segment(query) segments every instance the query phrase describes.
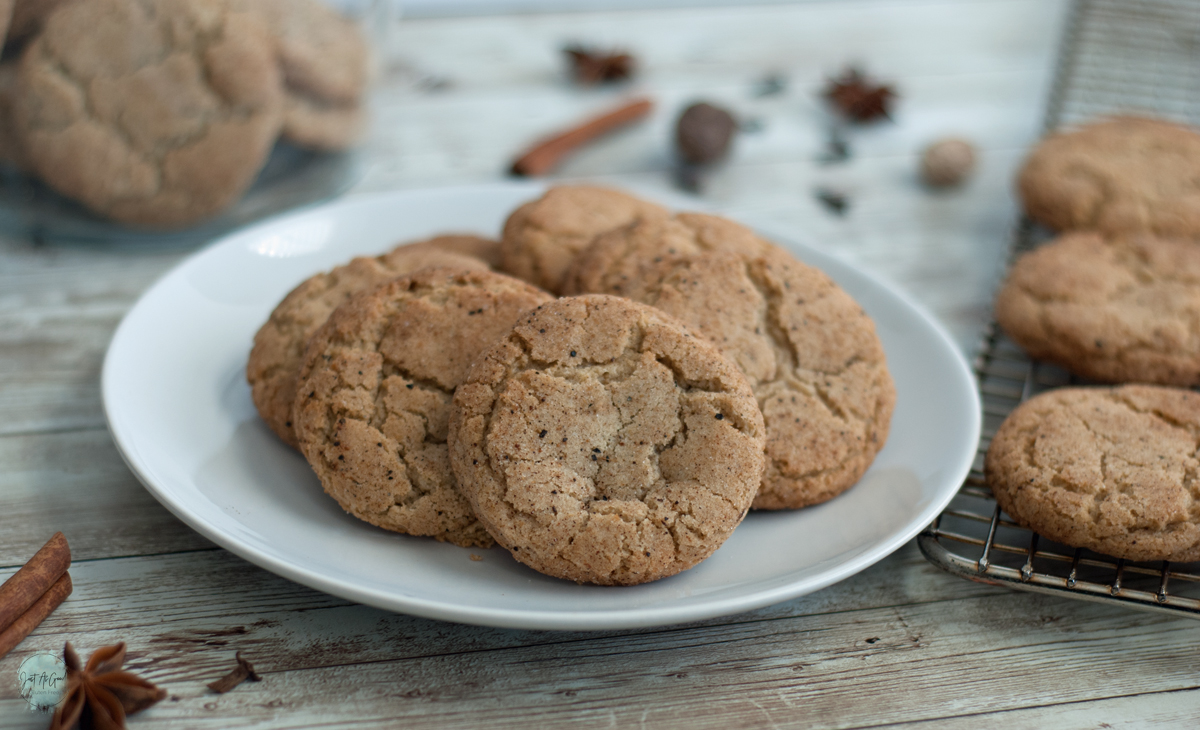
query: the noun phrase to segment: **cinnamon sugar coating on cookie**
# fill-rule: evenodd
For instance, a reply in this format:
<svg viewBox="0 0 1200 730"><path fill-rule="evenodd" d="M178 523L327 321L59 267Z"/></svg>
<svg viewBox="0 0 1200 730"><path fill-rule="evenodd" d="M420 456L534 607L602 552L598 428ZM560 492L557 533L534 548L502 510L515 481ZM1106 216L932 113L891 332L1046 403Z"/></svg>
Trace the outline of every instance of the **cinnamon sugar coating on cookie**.
<svg viewBox="0 0 1200 730"><path fill-rule="evenodd" d="M262 26L245 14L233 12L220 0L90 0L62 5L49 16L42 31L24 51L18 72L19 105L13 118L31 166L51 186L102 215L131 224L155 227L182 226L216 214L240 195L254 179L278 135L284 109L281 76Z"/></svg>
<svg viewBox="0 0 1200 730"><path fill-rule="evenodd" d="M761 407L767 428L767 467L753 507L760 509L800 508L829 500L859 481L887 439L896 392L874 325L859 305L823 273L800 262L739 224L707 216L683 214L670 221L648 221L602 236L580 256L576 285L618 293L668 312L714 343L745 372Z"/></svg>
<svg viewBox="0 0 1200 730"><path fill-rule="evenodd" d="M491 272L427 268L359 295L340 306L308 343L293 411L300 447L325 489L346 511L372 524L406 534L430 536L462 546L492 544L492 540L458 490L448 461L447 432L451 398L477 353L504 334L525 312L550 299L549 295L518 280Z"/></svg>
<svg viewBox="0 0 1200 730"><path fill-rule="evenodd" d="M1200 459L1200 393L1163 387L1133 385L1114 388L1063 388L1041 394L1018 406L1001 425L989 448L985 464L986 479L1001 507L1019 523L1052 540L1135 561L1164 560L1188 562L1200 560Z"/></svg>
<svg viewBox="0 0 1200 730"><path fill-rule="evenodd" d="M486 270L488 265L475 257L454 253L452 249L469 250L475 243L467 236L438 237L400 246L378 257L359 257L343 265L305 280L284 298L256 334L247 365L246 377L251 387L252 399L260 415L276 434L291 446L297 446L292 420L292 407L306 342L336 308L355 295L395 278L431 266L438 266L464 270ZM485 239L475 239L482 248L489 244Z"/></svg>
<svg viewBox="0 0 1200 730"><path fill-rule="evenodd" d="M1054 362L1081 376L1104 382L1140 382L1187 386L1200 384L1200 249L1194 241L1159 239L1144 233L1107 241L1095 233L1068 233L1018 259L998 295L995 307L998 324L1034 358Z"/></svg>
<svg viewBox="0 0 1200 730"><path fill-rule="evenodd" d="M648 274L643 270L669 258L714 251L738 252L753 255L767 251L772 245L744 226L719 216L684 212L669 218L651 218L601 234L576 257L563 279L563 294L603 293L626 297Z"/></svg>
<svg viewBox="0 0 1200 730"><path fill-rule="evenodd" d="M1026 211L1031 217L1058 231L1089 229L1112 234L1148 232L1166 236L1194 236L1200 233L1200 178L1195 171L1200 161L1200 133L1190 128L1164 121L1133 117L1115 117L1051 135L1034 148L1019 173L1018 186Z"/></svg>
<svg viewBox="0 0 1200 730"><path fill-rule="evenodd" d="M745 516L757 488L763 465L763 423L746 378L711 345L656 309L624 299L595 295L554 300L523 318L510 333L481 356L455 395L450 428L451 459L462 490L494 537L520 561L546 574L577 581L609 585L644 583L688 569L715 551Z"/></svg>
<svg viewBox="0 0 1200 730"><path fill-rule="evenodd" d="M524 204L512 213L506 222L501 243L501 270L555 293L559 293L563 277L575 256L599 234L647 218L666 217L669 213L662 207L615 190L586 186L560 186L549 189L540 199Z"/></svg>

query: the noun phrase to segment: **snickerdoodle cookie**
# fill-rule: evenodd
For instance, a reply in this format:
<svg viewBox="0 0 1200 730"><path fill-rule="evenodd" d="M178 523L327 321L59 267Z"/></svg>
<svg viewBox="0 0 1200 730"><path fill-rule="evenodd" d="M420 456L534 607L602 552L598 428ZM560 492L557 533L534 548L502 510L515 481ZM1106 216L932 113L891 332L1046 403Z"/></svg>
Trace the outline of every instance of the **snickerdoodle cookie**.
<svg viewBox="0 0 1200 730"><path fill-rule="evenodd" d="M1111 234L1149 232L1166 236L1192 236L1200 234L1200 175L1195 174L1200 161L1200 134L1191 128L1163 121L1132 117L1115 117L1049 136L1036 147L1025 162L1019 176L1019 190L1028 215L1056 230L1092 229Z"/></svg>
<svg viewBox="0 0 1200 730"><path fill-rule="evenodd" d="M602 293L626 296L629 289L641 282L643 267L652 266L667 258L712 251L744 252L752 255L764 252L772 246L748 228L722 217L698 213L680 213L670 218L660 217L648 218L597 236L574 260L563 279L562 294Z"/></svg>
<svg viewBox="0 0 1200 730"><path fill-rule="evenodd" d="M297 445L293 429L291 411L296 391L296 378L302 364L305 345L308 339L335 309L354 295L394 278L431 266L441 266L459 269L488 269L486 263L477 258L453 252L490 245L486 240L465 236L446 236L401 246L379 257L359 257L328 272L315 275L300 284L283 299L256 334L246 373L255 405L261 417L281 439L293 446Z"/></svg>
<svg viewBox="0 0 1200 730"><path fill-rule="evenodd" d="M684 322L713 342L744 371L755 393L766 421L766 471L753 507L760 509L800 508L829 500L857 482L886 442L896 393L874 325L859 305L827 276L730 220L718 226L712 216L678 216L676 221L641 223L600 238L579 259L590 264L576 281L653 305ZM698 221L706 226L682 225Z"/></svg>
<svg viewBox="0 0 1200 730"><path fill-rule="evenodd" d="M428 268L356 296L338 308L310 340L293 409L299 446L326 490L348 512L372 524L406 534L430 536L462 546L489 545L493 542L455 486L447 453L447 427L452 396L477 354L508 331L526 312L551 298L548 294L514 278L492 272Z"/></svg>
<svg viewBox="0 0 1200 730"><path fill-rule="evenodd" d="M301 146L319 150L342 150L356 142L365 124L363 97L368 78L368 47L358 27L327 4L318 0L231 0L233 8L256 15L268 29L274 41L283 75L286 95L283 128L284 137Z"/></svg>
<svg viewBox="0 0 1200 730"><path fill-rule="evenodd" d="M668 212L662 207L619 191L587 186L562 186L549 189L541 198L523 205L511 214L505 225L501 245L502 270L555 293L559 293L563 277L576 255L599 234L649 218L667 217Z"/></svg>
<svg viewBox="0 0 1200 730"><path fill-rule="evenodd" d="M279 133L284 108L280 71L262 25L246 14L231 11L222 0L90 0L61 5L48 17L40 34L25 49L18 72L19 103L13 118L31 166L50 186L105 216L127 223L153 227L182 226L215 214L239 196L253 181Z"/></svg>
<svg viewBox="0 0 1200 730"><path fill-rule="evenodd" d="M997 298L995 307L998 323L1034 358L1054 362L1083 377L1106 382L1143 382L1186 386L1200 384L1200 249L1194 241L1160 239L1144 233L1106 241L1096 233L1069 233L1018 258Z"/></svg>
<svg viewBox="0 0 1200 730"><path fill-rule="evenodd" d="M1200 393L1156 386L1131 385L1113 388L1063 388L1043 393L1018 406L1001 425L988 450L985 468L987 481L1001 507L1019 523L1052 540L1131 560L1200 561L1200 486L1195 477L1200 468Z"/></svg>
<svg viewBox="0 0 1200 730"><path fill-rule="evenodd" d="M763 421L745 377L713 346L658 310L619 297L595 295L554 300L529 314L480 357L455 395L450 427L451 459L460 487L491 534L520 561L546 574L583 583L636 584L672 575L695 565L716 550L740 523L754 498L763 466Z"/></svg>

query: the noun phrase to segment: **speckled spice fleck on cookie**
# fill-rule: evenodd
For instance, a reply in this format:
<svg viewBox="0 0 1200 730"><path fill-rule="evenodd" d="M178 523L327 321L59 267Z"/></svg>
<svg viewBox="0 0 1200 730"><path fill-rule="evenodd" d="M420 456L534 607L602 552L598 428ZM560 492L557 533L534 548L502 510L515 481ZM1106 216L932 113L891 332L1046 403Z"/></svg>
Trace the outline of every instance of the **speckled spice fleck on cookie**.
<svg viewBox="0 0 1200 730"><path fill-rule="evenodd" d="M1200 384L1200 247L1194 241L1157 239L1145 233L1108 241L1096 234L1075 231L1018 258L997 298L995 308L998 324L1034 358L1054 362L1083 377L1105 382L1139 382L1186 386Z"/></svg>
<svg viewBox="0 0 1200 730"><path fill-rule="evenodd" d="M555 300L530 314L479 359L455 395L450 428L451 459L462 489L491 533L518 560L550 576L606 585L643 583L687 570L716 550L742 520L754 496L763 468L763 420L744 376L710 344L658 310L625 299L594 295Z"/></svg>
<svg viewBox="0 0 1200 730"><path fill-rule="evenodd" d="M302 365L305 345L314 332L324 323L335 309L356 294L403 275L431 266L438 266L470 270L484 270L488 266L480 259L452 252L473 249L472 237L446 236L400 246L378 257L360 257L330 271L313 276L301 283L284 298L256 334L247 365L246 376L251 388L252 399L260 415L276 434L290 445L297 446L292 420L292 407L295 397L297 376ZM482 248L490 244L482 239L475 239Z"/></svg>
<svg viewBox="0 0 1200 730"><path fill-rule="evenodd" d="M1195 172L1200 163L1200 134L1187 127L1153 119L1116 117L1054 134L1042 141L1030 154L1019 173L1018 186L1026 211L1031 217L1056 230L1090 229L1110 233L1150 232L1166 236L1192 236L1200 234L1200 177Z"/></svg>
<svg viewBox="0 0 1200 730"><path fill-rule="evenodd" d="M502 336L523 314L550 298L548 294L513 278L491 272L428 268L361 294L340 306L309 342L293 411L300 448L327 491L346 511L374 525L409 534L429 536L463 546L488 546L493 542L457 488L449 465L446 440L451 398L477 353Z"/></svg>
<svg viewBox="0 0 1200 730"><path fill-rule="evenodd" d="M1113 388L1064 388L1043 393L1023 403L1007 417L991 443L984 463L987 481L1001 507L1019 523L1054 541L1136 561L1165 560L1185 562L1200 560L1200 459L1200 393L1157 386L1132 385Z"/></svg>

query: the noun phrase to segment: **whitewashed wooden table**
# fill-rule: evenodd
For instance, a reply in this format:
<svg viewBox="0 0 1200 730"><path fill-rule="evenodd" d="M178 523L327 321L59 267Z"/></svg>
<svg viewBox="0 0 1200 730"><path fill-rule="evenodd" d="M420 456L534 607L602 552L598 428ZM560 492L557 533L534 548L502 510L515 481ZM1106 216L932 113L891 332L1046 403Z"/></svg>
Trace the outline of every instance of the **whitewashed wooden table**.
<svg viewBox="0 0 1200 730"><path fill-rule="evenodd" d="M1138 727L1155 722L1193 725L1200 714L1200 622L991 588L953 578L926 563L912 543L865 572L816 594L758 611L687 625L633 631L570 633L498 630L441 623L354 605L278 578L212 545L161 508L124 466L106 430L99 394L99 366L114 327L144 289L191 251L177 248L52 245L0 238L0 579L7 577L57 529L73 544L75 594L0 665L0 727L44 727L49 718L30 712L16 690L17 665L27 656L71 642L83 652L125 640L132 669L169 690L169 699L131 720L131 726L229 727L872 727L899 724L934 727ZM818 244L898 283L937 315L969 354L986 322L1014 220L1012 173L1039 128L1066 5L1042 0L849 0L786 5L407 19L392 29L379 83L374 128L363 152L368 169L351 193L494 180L529 140L636 91L659 102L650 122L588 148L565 164L559 176L655 188L669 186L670 130L676 113L688 101L707 98L760 123L761 131L740 135L732 161L712 177L703 202L744 220L783 223ZM815 92L851 61L898 86L895 120L852 133L853 159L842 165L819 165L826 121ZM642 63L637 81L614 89L576 89L565 81L559 48L571 40L631 49ZM916 155L923 144L946 134L966 135L982 150L979 172L963 190L934 195L915 184ZM224 695L210 694L204 685L231 669L235 650L244 651L265 678ZM839 217L815 201L818 186L846 191L851 208ZM778 95L755 96L756 84L771 72L785 75L790 85Z"/></svg>

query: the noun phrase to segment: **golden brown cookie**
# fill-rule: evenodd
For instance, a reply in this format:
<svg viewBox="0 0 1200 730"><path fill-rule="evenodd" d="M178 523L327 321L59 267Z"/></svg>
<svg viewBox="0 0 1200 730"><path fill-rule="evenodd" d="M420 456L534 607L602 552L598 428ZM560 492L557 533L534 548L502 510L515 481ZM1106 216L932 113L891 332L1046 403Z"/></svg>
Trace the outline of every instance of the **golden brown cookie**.
<svg viewBox="0 0 1200 730"><path fill-rule="evenodd" d="M334 152L349 149L359 140L366 125L366 114L362 105L346 105L332 104L305 96L289 93L286 100L282 133L285 139L303 148L318 151Z"/></svg>
<svg viewBox="0 0 1200 730"><path fill-rule="evenodd" d="M499 243L494 240L470 234L444 234L425 241L407 244L406 250L413 251L420 251L427 250L448 252L481 259L490 266L494 268L499 264L500 258Z"/></svg>
<svg viewBox="0 0 1200 730"><path fill-rule="evenodd" d="M887 439L896 393L874 324L855 301L819 270L805 265L733 221L687 230L706 231L710 239L680 235L682 227L672 223L646 222L598 240L579 260L598 260L582 281L654 306L684 322L717 345L747 375L762 410L767 431L765 476L753 506L758 509L800 508L827 501L857 483ZM596 253L623 253L602 263ZM637 243L629 246L616 246L613 241Z"/></svg>
<svg viewBox="0 0 1200 730"><path fill-rule="evenodd" d="M1200 489L1195 482L1200 466L1200 393L1156 386L1131 385L1112 388L1064 388L1043 393L1022 404L1007 417L990 444L985 463L986 479L1001 507L1018 522L1053 541L1137 561L1165 560L1186 562L1200 560Z"/></svg>
<svg viewBox="0 0 1200 730"><path fill-rule="evenodd" d="M637 584L672 575L695 565L716 550L742 520L755 494L763 464L763 420L744 376L710 344L658 310L622 298L596 295L554 300L522 318L512 331L482 354L455 395L450 427L451 460L461 488L494 538L518 560L548 575L597 584Z"/></svg>
<svg viewBox="0 0 1200 730"><path fill-rule="evenodd" d="M471 236L447 236L401 246L379 257L359 257L326 273L318 274L301 283L284 298L255 336L246 371L254 403L260 415L276 434L291 446L298 446L292 425L292 405L295 397L296 377L302 365L305 345L309 338L328 318L335 309L356 294L395 278L431 266L439 266L468 270L489 268L481 260L441 248L443 238L448 239L450 248L463 245Z"/></svg>
<svg viewBox="0 0 1200 730"><path fill-rule="evenodd" d="M284 111L283 134L289 141L307 148L325 151L341 150L352 146L361 135L366 119L363 102L368 75L368 48L362 34L356 25L320 0L232 0L233 7L257 16L269 30L274 40L284 78L287 98Z"/></svg>
<svg viewBox="0 0 1200 730"><path fill-rule="evenodd" d="M155 227L183 226L215 214L236 199L252 182L278 134L282 118L282 89L279 70L261 26L247 15L231 12L218 0L89 0L59 6L23 53L18 73L19 104L14 119L34 171L59 192L78 200L99 214L127 223Z"/></svg>
<svg viewBox="0 0 1200 730"><path fill-rule="evenodd" d="M356 296L338 308L309 342L294 408L299 446L326 490L346 511L374 525L402 533L432 537L463 546L490 545L492 541L456 488L447 453L447 426L452 396L476 355L501 336L527 311L550 299L550 295L516 279L492 272L428 268Z"/></svg>
<svg viewBox="0 0 1200 730"><path fill-rule="evenodd" d="M1112 234L1150 232L1165 236L1192 236L1200 234L1200 177L1194 172L1200 163L1200 134L1191 128L1163 121L1132 117L1117 117L1051 135L1041 142L1028 157L1019 175L1019 190L1029 216L1056 230L1092 229Z"/></svg>
<svg viewBox="0 0 1200 730"><path fill-rule="evenodd" d="M563 277L575 256L599 234L648 218L666 217L669 213L662 207L618 191L588 186L560 186L549 189L540 199L524 204L512 213L505 224L501 244L502 270L555 293L559 292Z"/></svg>
<svg viewBox="0 0 1200 730"><path fill-rule="evenodd" d="M1093 233L1075 231L1018 258L996 299L996 318L1005 331L1034 358L1055 363L1081 376L1104 382L1140 382L1187 386L1200 384L1200 249L1194 241L1161 239L1145 234L1108 241Z"/></svg>
<svg viewBox="0 0 1200 730"><path fill-rule="evenodd" d="M649 218L599 235L577 255L563 279L563 294L603 293L622 296L643 277L642 267L654 265L667 258L713 251L745 252L752 255L764 252L773 246L748 228L722 217L697 213L680 213L670 218L659 217Z"/></svg>

